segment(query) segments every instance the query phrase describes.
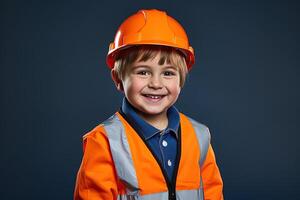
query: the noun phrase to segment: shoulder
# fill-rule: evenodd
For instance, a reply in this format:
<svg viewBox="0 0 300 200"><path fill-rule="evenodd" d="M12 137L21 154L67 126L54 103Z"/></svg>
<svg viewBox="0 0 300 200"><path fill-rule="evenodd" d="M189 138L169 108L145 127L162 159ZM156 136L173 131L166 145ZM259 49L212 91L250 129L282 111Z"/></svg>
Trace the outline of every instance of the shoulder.
<svg viewBox="0 0 300 200"><path fill-rule="evenodd" d="M211 139L211 137L209 129L207 126L195 120L190 117L186 116L185 115L181 113L182 118L190 122L194 130L197 137L198 142L200 149L200 166L202 166L206 158L206 157L209 147Z"/></svg>
<svg viewBox="0 0 300 200"><path fill-rule="evenodd" d="M101 137L107 137L107 132L106 130L110 128L114 128L120 124L120 121L118 116L116 112L115 114L103 121L95 127L93 128L89 131L83 136L83 140L85 140L89 138L93 138L95 139Z"/></svg>
<svg viewBox="0 0 300 200"><path fill-rule="evenodd" d="M180 116L182 120L186 120L190 122L195 130L197 135L199 135L199 134L203 136L203 134L206 138L210 140L210 133L209 129L205 124L201 123L194 119L182 113L180 113Z"/></svg>

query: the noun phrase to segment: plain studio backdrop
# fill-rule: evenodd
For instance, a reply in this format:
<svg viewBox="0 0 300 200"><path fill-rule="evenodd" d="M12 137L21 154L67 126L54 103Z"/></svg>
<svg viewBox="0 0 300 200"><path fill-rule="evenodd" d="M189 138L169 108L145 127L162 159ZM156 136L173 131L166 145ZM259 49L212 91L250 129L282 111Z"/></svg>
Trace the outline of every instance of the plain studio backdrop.
<svg viewBox="0 0 300 200"><path fill-rule="evenodd" d="M143 8L154 8L165 10L185 27L196 54L196 61L176 105L179 110L208 126L211 131L213 144L224 183L225 198L230 200L277 199L300 199L299 126L300 97L299 92L300 61L299 48L300 43L299 14L300 4L295 1L136 1L7 1L0 2L1 36L0 72L1 104L1 138L0 191L2 200L30 199L35 200L72 199L76 175L82 156L82 136L120 108L122 96L115 88L105 61L109 43L113 40L117 28L125 18Z"/></svg>

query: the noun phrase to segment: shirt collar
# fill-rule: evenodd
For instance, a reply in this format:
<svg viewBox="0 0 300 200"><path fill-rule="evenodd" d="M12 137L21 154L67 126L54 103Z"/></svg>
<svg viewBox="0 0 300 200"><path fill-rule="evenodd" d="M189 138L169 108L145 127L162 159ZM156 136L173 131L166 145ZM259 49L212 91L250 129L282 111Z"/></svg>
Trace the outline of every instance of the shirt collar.
<svg viewBox="0 0 300 200"><path fill-rule="evenodd" d="M130 104L126 98L124 98L122 103L122 107L121 108L124 114L130 119L131 123L131 124L139 133L140 134L147 140L149 139L158 133L162 132L161 131L148 123L140 117L137 113L135 108ZM179 113L175 106L172 106L168 109L167 114L168 120L168 124L167 128L163 131L170 131L176 135L177 138L177 133L179 125Z"/></svg>

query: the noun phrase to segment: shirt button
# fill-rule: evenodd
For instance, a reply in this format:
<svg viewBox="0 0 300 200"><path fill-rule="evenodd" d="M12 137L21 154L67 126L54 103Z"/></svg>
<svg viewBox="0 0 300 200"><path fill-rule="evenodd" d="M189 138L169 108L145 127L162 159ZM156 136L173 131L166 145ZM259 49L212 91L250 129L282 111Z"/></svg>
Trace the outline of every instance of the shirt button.
<svg viewBox="0 0 300 200"><path fill-rule="evenodd" d="M173 191L170 196L172 197L169 199L177 199L175 197L175 193Z"/></svg>
<svg viewBox="0 0 300 200"><path fill-rule="evenodd" d="M168 144L164 139L162 142L162 144L165 148Z"/></svg>
<svg viewBox="0 0 300 200"><path fill-rule="evenodd" d="M172 166L172 164L171 160L168 160L168 166Z"/></svg>

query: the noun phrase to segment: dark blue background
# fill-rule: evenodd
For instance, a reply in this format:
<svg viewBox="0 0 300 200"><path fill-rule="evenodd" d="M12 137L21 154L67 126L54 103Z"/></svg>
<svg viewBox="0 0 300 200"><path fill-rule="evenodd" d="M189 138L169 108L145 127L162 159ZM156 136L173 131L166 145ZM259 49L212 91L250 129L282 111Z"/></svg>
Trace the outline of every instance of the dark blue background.
<svg viewBox="0 0 300 200"><path fill-rule="evenodd" d="M82 157L81 136L115 112L119 108L122 96L114 87L104 60L110 43L118 27L125 18L142 8L155 8L166 10L181 23L186 29L196 53L196 63L191 72L177 105L180 110L209 126L212 134L212 141L224 182L225 199L299 199L300 194L299 131L300 96L299 91L300 62L299 15L300 4L295 1L153 1L112 1L108 2L94 1L7 1L1 1L1 55L1 84L1 138L0 190L2 200L27 199L71 199L74 187L75 177Z"/></svg>

